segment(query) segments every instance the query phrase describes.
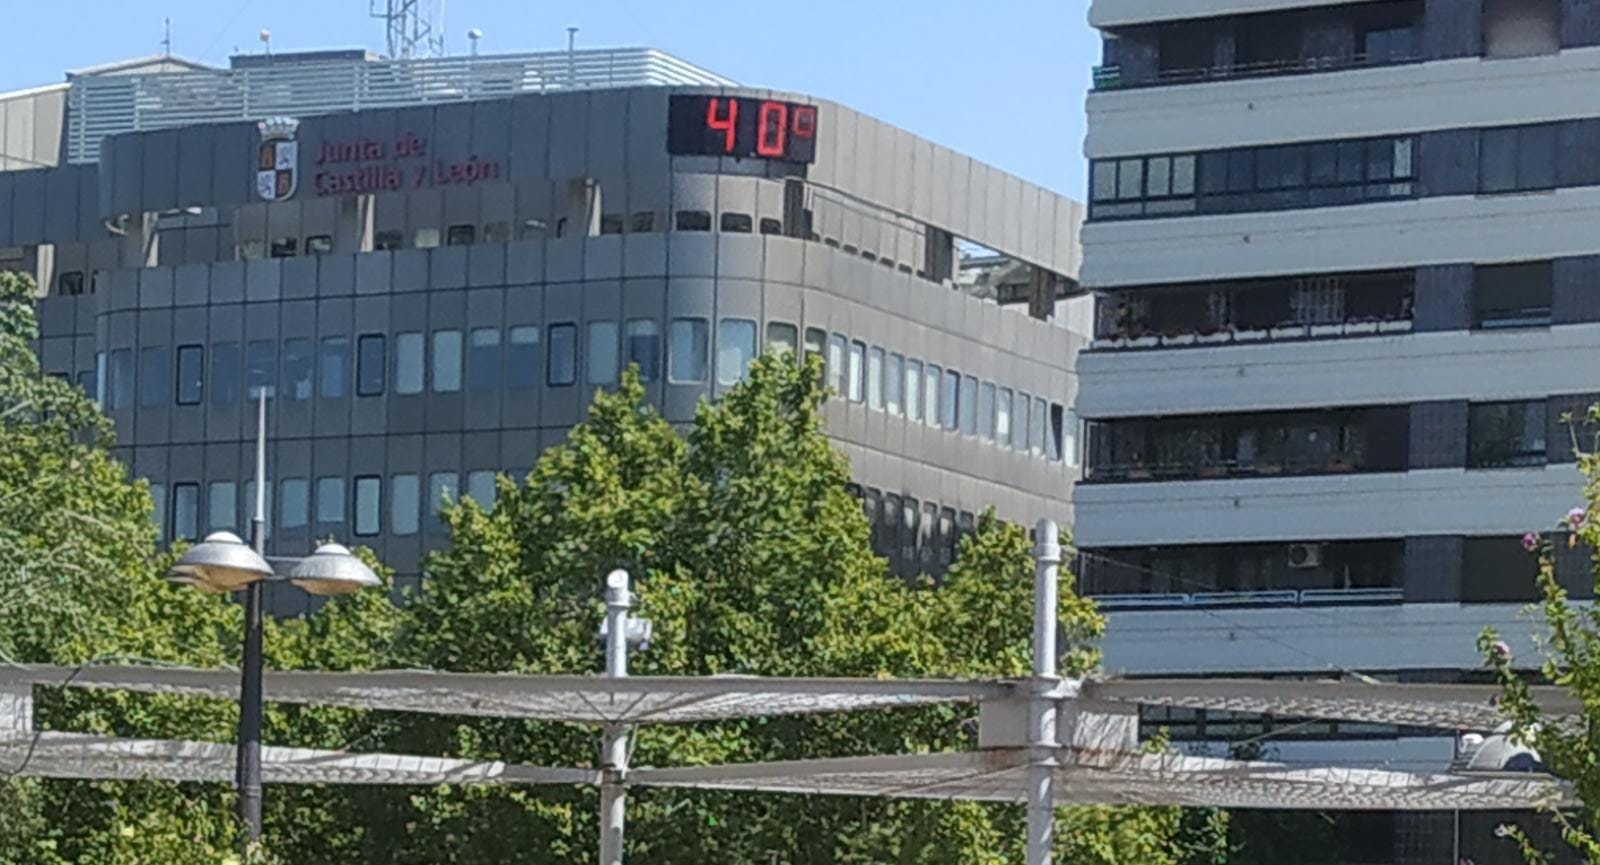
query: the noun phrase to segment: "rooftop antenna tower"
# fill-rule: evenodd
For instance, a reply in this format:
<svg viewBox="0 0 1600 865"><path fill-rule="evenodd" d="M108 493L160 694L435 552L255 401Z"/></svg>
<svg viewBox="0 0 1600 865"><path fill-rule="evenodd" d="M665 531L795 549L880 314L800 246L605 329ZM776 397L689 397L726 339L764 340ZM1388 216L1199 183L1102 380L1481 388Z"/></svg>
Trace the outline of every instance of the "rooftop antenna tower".
<svg viewBox="0 0 1600 865"><path fill-rule="evenodd" d="M388 56L393 59L415 59L443 56L446 52L444 18L444 0L369 0L369 15L385 21Z"/></svg>

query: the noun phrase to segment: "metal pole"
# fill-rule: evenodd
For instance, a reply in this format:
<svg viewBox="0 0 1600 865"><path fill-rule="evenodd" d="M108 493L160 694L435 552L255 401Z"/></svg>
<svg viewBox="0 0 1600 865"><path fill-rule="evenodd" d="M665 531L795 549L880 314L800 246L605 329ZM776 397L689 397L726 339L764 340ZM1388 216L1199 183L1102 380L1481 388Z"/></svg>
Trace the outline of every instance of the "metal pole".
<svg viewBox="0 0 1600 865"><path fill-rule="evenodd" d="M603 728L602 759L600 865L622 865L626 799L623 783L628 766L627 742L629 731L627 725L615 724ZM605 653L606 675L613 678L627 677L627 643L628 613L631 603L628 572L619 569L611 572L606 579L606 638Z"/></svg>
<svg viewBox="0 0 1600 865"><path fill-rule="evenodd" d="M568 26L567 31L568 37L567 52L568 74L568 88L572 89L577 87L576 74L575 41L579 28L574 26Z"/></svg>
<svg viewBox="0 0 1600 865"><path fill-rule="evenodd" d="M1026 839L1026 865L1048 865L1052 862L1055 767L1054 753L1057 746L1056 701L1049 695L1059 683L1057 668L1057 646L1058 568L1061 558L1058 527L1052 520L1040 520L1036 527L1035 563L1034 682L1035 692L1030 710L1030 757L1027 786Z"/></svg>
<svg viewBox="0 0 1600 865"><path fill-rule="evenodd" d="M247 850L259 841L262 831L261 733L263 708L262 689L262 581L257 580L246 588L244 655L242 673L236 782L239 794L239 815L246 828L244 843ZM251 541L256 553L265 557L265 474L266 390L264 386L259 392L255 476L255 505L251 525Z"/></svg>

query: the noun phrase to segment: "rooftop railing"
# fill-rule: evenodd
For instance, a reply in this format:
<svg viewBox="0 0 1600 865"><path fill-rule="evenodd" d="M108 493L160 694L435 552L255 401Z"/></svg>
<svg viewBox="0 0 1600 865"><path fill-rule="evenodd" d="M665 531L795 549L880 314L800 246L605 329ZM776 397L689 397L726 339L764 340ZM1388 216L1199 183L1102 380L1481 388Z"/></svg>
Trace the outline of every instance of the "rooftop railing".
<svg viewBox="0 0 1600 865"><path fill-rule="evenodd" d="M286 115L295 117L376 108L391 108L577 89L662 85L733 86L735 82L653 48L627 48L416 60L362 60L286 61L257 67L131 75L86 76L73 79L68 96L67 160L75 164L98 162L101 140L112 134Z"/></svg>
<svg viewBox="0 0 1600 865"><path fill-rule="evenodd" d="M1347 589L1262 590L1250 591L1144 594L1134 593L1097 595L1089 592L1088 597L1103 611L1153 610L1175 610L1224 607L1233 608L1396 604L1404 602L1404 591L1400 588L1351 588Z"/></svg>

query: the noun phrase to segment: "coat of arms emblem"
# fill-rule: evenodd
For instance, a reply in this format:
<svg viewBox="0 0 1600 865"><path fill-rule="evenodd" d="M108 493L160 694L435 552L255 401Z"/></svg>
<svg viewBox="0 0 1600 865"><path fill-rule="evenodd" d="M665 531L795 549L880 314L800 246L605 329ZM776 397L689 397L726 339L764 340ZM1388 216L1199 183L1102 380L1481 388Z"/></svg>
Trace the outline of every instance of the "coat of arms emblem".
<svg viewBox="0 0 1600 865"><path fill-rule="evenodd" d="M293 196L297 188L298 142L294 139L300 122L284 116L261 120L257 125L260 136L256 165L256 191L261 199L269 202L286 200Z"/></svg>

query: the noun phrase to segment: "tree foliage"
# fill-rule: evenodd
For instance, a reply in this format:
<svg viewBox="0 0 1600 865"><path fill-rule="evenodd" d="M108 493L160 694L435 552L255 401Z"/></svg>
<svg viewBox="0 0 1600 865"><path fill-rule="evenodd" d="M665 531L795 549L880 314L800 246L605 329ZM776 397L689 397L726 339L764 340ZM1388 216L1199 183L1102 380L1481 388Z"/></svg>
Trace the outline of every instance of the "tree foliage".
<svg viewBox="0 0 1600 865"><path fill-rule="evenodd" d="M634 573L639 610L656 625L652 645L631 660L638 673L893 676L1015 676L1028 671L1032 573L1025 531L985 516L943 582L897 580L870 550L867 523L846 489L848 466L822 435L819 365L774 356L757 361L746 381L677 431L650 408L635 374L599 396L563 445L544 451L524 482L501 477L492 509L464 500L446 511L454 543L430 557L425 593L401 608L380 592L338 599L304 620L268 624L269 668L365 669L398 666L470 671L589 673L600 668L601 575L619 565ZM212 666L238 663L238 606L167 587L160 578L170 560L156 549L147 489L107 455L111 427L82 393L40 374L28 343L34 338L30 285L0 274L0 606L0 649L6 659L71 664L113 659ZM1001 806L635 790L630 805L629 856L652 862L993 863L1020 860L1021 809ZM598 804L593 791L570 789L268 787L266 840L275 861L306 863L587 863L594 859ZM237 837L225 786L0 780L0 861L25 865L228 862ZM632 745L635 765L671 765L970 748L976 732L971 711L940 707L847 718L777 719L641 729ZM268 743L494 759L546 765L592 765L597 757L596 731L555 724L272 706L266 729ZM1060 813L1061 862L1168 864L1217 854L1218 821L1173 809L1101 808ZM237 715L227 702L64 691L47 695L38 714L47 727L134 736L230 740ZM1072 674L1092 669L1103 620L1071 591L1068 577L1059 609Z"/></svg>
<svg viewBox="0 0 1600 865"><path fill-rule="evenodd" d="M1574 423L1574 448L1578 451L1577 464L1584 481L1581 504L1569 510L1552 533L1529 532L1523 543L1538 559L1537 581L1542 598L1537 605L1546 632L1538 642L1541 657L1538 669L1541 678L1569 693L1583 708L1579 718L1568 721L1546 720L1532 697L1528 678L1519 672L1510 646L1490 628L1480 638L1480 648L1503 689L1502 707L1510 720L1509 733L1513 741L1535 749L1549 771L1570 784L1578 805L1574 808L1548 810L1565 842L1588 862L1600 862L1600 606L1572 603L1555 570L1558 558L1574 564L1590 559L1593 587L1600 589L1600 463L1600 433L1589 435L1578 430L1600 428L1600 405L1588 410L1586 421ZM1550 851L1537 851L1526 833L1513 825L1502 830L1522 847L1531 862L1542 862Z"/></svg>

